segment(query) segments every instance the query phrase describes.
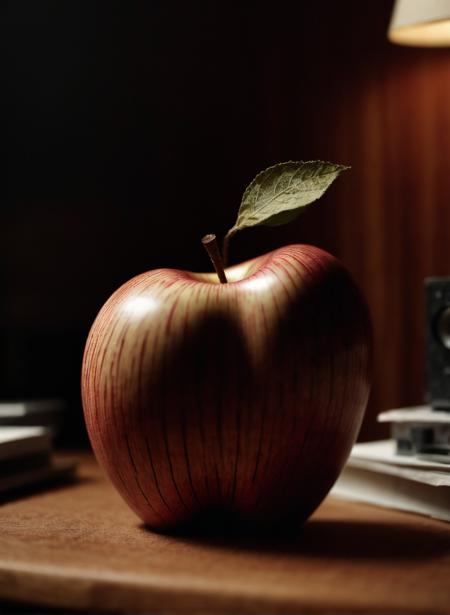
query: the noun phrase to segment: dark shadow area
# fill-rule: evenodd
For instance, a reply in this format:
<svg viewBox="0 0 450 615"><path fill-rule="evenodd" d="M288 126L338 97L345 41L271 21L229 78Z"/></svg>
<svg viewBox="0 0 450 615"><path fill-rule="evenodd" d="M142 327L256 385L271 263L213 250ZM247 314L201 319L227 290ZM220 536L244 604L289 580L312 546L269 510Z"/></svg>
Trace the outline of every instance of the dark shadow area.
<svg viewBox="0 0 450 615"><path fill-rule="evenodd" d="M95 481L96 479L89 477L77 476L76 472L70 476L57 477L38 483L27 486L12 488L0 495L0 506L11 503L18 500L38 495L42 495L50 492L54 493L58 491L62 491L66 489L70 489L75 485L90 483ZM0 615L2 615L2 611L0 611Z"/></svg>
<svg viewBox="0 0 450 615"><path fill-rule="evenodd" d="M291 557L311 557L337 559L384 559L389 560L426 559L450 553L450 537L447 532L431 531L421 527L377 522L312 520L300 526L289 525L283 528L259 530L249 525L236 525L230 517L223 515L209 518L205 526L192 525L175 534L181 540L189 544L199 544L230 551L247 551L263 555L281 555ZM150 531L146 526L141 526L142 531Z"/></svg>
<svg viewBox="0 0 450 615"><path fill-rule="evenodd" d="M0 601L0 615L61 615L65 614L76 615L94 615L92 614L112 615L112 611L106 611L84 610L64 608L53 608L37 604L21 602L17 603L6 602Z"/></svg>

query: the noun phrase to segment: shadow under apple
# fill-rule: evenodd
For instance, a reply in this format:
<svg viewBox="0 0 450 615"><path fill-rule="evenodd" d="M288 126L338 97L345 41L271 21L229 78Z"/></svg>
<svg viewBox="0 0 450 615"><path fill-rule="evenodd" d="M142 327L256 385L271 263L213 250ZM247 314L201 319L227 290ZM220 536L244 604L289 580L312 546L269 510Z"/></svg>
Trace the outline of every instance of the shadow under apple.
<svg viewBox="0 0 450 615"><path fill-rule="evenodd" d="M444 528L430 531L429 527L389 522L332 520L326 519L312 519L303 524L266 528L266 534L241 524L234 524L232 519L222 516L215 517L215 524L211 523L210 515L198 519L198 524L192 524L180 529L175 539L186 544L233 552L245 552L267 556L276 556L281 555L291 558L311 557L337 559L382 559L403 560L433 558L450 553L450 537ZM144 525L139 528L144 532L153 532Z"/></svg>

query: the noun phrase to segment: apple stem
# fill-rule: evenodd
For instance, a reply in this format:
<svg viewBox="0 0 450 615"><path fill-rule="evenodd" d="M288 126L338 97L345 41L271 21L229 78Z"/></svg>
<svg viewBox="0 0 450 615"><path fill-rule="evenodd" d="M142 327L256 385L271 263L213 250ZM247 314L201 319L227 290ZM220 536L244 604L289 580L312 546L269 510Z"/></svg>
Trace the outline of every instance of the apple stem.
<svg viewBox="0 0 450 615"><path fill-rule="evenodd" d="M224 269L224 265L215 234L207 234L202 238L202 242L213 264L219 280L222 284L228 282Z"/></svg>

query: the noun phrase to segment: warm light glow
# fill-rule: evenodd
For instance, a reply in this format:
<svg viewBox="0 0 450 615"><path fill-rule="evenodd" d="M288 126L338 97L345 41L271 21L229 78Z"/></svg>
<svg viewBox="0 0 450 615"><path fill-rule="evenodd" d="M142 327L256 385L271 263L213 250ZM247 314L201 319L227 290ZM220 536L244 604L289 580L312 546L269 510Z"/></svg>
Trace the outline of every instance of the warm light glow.
<svg viewBox="0 0 450 615"><path fill-rule="evenodd" d="M432 47L450 46L450 0L396 0L393 10L388 33L389 40L395 43L406 45Z"/></svg>
<svg viewBox="0 0 450 615"><path fill-rule="evenodd" d="M450 46L450 19L443 21L412 26L407 26L391 30L388 35L389 40L392 42L405 45L411 45L431 47Z"/></svg>
<svg viewBox="0 0 450 615"><path fill-rule="evenodd" d="M243 280L247 277L249 267L248 263L240 263L242 264L235 265L231 267L226 270L227 280L231 283Z"/></svg>
<svg viewBox="0 0 450 615"><path fill-rule="evenodd" d="M153 312L157 310L160 304L152 297L147 295L145 296L137 296L129 298L123 305L124 311L131 315L140 316L145 314L149 312Z"/></svg>
<svg viewBox="0 0 450 615"><path fill-rule="evenodd" d="M251 277L249 279L242 281L242 286L247 290L258 292L268 289L272 285L275 280L273 276L265 274L267 275Z"/></svg>

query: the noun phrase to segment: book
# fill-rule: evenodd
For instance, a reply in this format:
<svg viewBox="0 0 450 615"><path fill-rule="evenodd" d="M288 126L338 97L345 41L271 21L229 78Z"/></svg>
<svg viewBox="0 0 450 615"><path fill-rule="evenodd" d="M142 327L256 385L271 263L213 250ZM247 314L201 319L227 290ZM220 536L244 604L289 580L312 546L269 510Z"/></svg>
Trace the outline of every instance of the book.
<svg viewBox="0 0 450 615"><path fill-rule="evenodd" d="M4 401L0 401L0 418L18 418L32 414L46 412L59 412L65 409L65 403L59 399L38 399L36 400Z"/></svg>
<svg viewBox="0 0 450 615"><path fill-rule="evenodd" d="M52 456L51 435L49 430L41 426L30 427L18 426L0 426L0 494L19 488L49 481L57 478L70 477L73 473L76 464L72 460L54 461Z"/></svg>
<svg viewBox="0 0 450 615"><path fill-rule="evenodd" d="M436 461L422 460L413 456L404 456L396 454L396 440L381 441L355 444L345 468L331 491L331 495L349 500L373 504L389 508L407 511L429 516L446 521L450 521L450 465Z"/></svg>
<svg viewBox="0 0 450 615"><path fill-rule="evenodd" d="M43 426L49 429L52 435L56 435L64 412L66 408L66 403L60 399L39 399L35 400L0 401L0 426L16 426L20 425L37 426Z"/></svg>
<svg viewBox="0 0 450 615"><path fill-rule="evenodd" d="M378 422L397 423L437 423L450 424L450 412L446 411L441 411L432 409L431 406L423 405L404 408L393 409L380 413L377 418Z"/></svg>
<svg viewBox="0 0 450 615"><path fill-rule="evenodd" d="M38 454L46 453L50 454L51 448L51 440L49 431L43 427L36 426L34 427L12 426L0 426L0 462L3 462L20 457Z"/></svg>
<svg viewBox="0 0 450 615"><path fill-rule="evenodd" d="M438 461L450 464L450 411L436 410L429 406L416 406L407 408L393 409L378 415L378 421L390 423L391 429L391 437L397 442L397 455L415 455L421 459Z"/></svg>

